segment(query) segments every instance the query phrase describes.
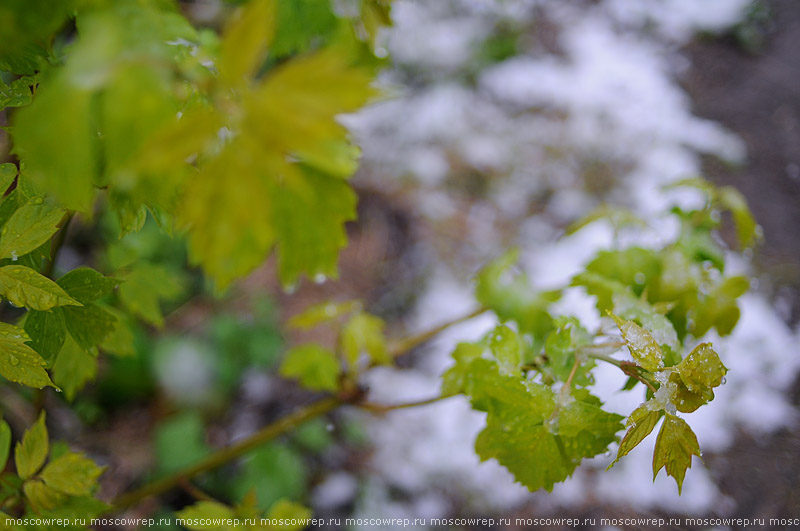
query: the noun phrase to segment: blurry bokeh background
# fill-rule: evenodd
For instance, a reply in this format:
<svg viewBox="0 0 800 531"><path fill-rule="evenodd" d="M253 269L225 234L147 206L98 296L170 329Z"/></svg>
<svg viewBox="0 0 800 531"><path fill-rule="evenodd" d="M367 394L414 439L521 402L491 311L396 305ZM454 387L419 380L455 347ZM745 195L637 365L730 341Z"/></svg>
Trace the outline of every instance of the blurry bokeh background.
<svg viewBox="0 0 800 531"><path fill-rule="evenodd" d="M764 242L747 261L735 260L732 268L753 274L754 288L742 301L742 320L731 338L713 338L730 373L715 402L688 417L705 455L688 473L682 497L663 475L652 483L648 440L608 473L609 456L589 461L552 493L529 493L495 462L480 463L472 447L483 418L461 398L382 416L344 410L317 421L198 481L204 490L223 500L238 499L253 485L264 507L283 496L306 502L322 517L574 516L589 517L640 515L783 517L800 515L800 429L798 425L800 342L800 66L800 2L787 0L395 0L393 26L380 35L378 52L389 59L380 81L387 97L346 121L364 151L356 182L360 200L359 221L349 227L350 244L341 257L339 281L301 284L292 294L280 291L270 262L218 301L205 293L199 275L182 273L173 283L181 286L161 335L138 330L136 357L104 360L96 382L77 398L75 409L57 408L58 397L48 396L58 430L111 468L102 485L105 497L114 497L145 469L155 476L186 466L215 447L244 436L308 400L308 393L276 375L276 365L286 347L306 338L285 331L281 323L307 306L326 299L361 299L399 336L464 313L473 305L471 279L479 267L513 245L521 248L522 265L538 287L547 288L566 280L614 236L602 222L563 239L564 228L602 203L623 205L646 218L670 203L697 201L691 192L662 192L664 183L699 175L743 191L764 231ZM494 322L488 315L459 326L405 358L400 369L377 369L369 379L371 398L389 403L433 397L457 339L478 339ZM131 245L167 269L184 267L183 248L150 225L119 242L116 257ZM596 390L614 412L628 414L642 397L617 392L625 380L612 369L599 368ZM83 263L91 253L97 230L75 226L61 266ZM196 25L217 25L227 6L215 0L199 0L181 4ZM191 502L188 494L178 491L136 509L142 515L160 515ZM568 295L559 307L592 323L592 301L576 292ZM28 405L11 408L9 421L24 425ZM655 239L666 230L655 217L649 230ZM334 0L338 9L347 9L348 0Z"/></svg>

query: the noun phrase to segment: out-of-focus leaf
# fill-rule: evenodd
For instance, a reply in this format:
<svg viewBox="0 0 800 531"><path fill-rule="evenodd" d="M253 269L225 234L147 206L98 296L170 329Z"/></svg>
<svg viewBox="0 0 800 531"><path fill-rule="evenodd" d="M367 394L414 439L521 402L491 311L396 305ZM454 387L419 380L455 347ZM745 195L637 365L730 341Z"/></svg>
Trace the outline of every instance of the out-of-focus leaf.
<svg viewBox="0 0 800 531"><path fill-rule="evenodd" d="M286 524L277 526L276 529L283 531L300 531L308 526L302 523L311 519L312 511L308 508L300 504L285 499L281 499L274 503L270 508L266 516L266 518L272 521L279 521L286 522Z"/></svg>
<svg viewBox="0 0 800 531"><path fill-rule="evenodd" d="M220 43L220 51L219 68L224 80L234 86L242 84L254 76L264 60L268 48L274 37L277 0L252 0L238 10L228 23L223 33Z"/></svg>
<svg viewBox="0 0 800 531"><path fill-rule="evenodd" d="M45 423L45 414L43 411L37 420L24 434L22 440L18 442L15 448L15 462L18 476L22 479L27 479L37 473L44 463L49 452L49 439L47 429Z"/></svg>
<svg viewBox="0 0 800 531"><path fill-rule="evenodd" d="M205 429L201 417L195 413L185 413L169 418L158 427L155 433L155 452L157 457L159 470L165 474L180 470L193 464L207 455L210 450L205 441Z"/></svg>
<svg viewBox="0 0 800 531"><path fill-rule="evenodd" d="M280 374L285 377L298 379L303 386L313 390L328 391L336 391L339 386L339 376L341 372L341 364L334 353L316 344L307 344L292 349L288 351L280 369Z"/></svg>
<svg viewBox="0 0 800 531"><path fill-rule="evenodd" d="M494 356L502 373L507 374L519 374L522 358L522 346L519 336L511 329L504 325L499 325L489 334L489 346L490 350Z"/></svg>
<svg viewBox="0 0 800 531"><path fill-rule="evenodd" d="M163 266L142 262L134 266L129 272L119 274L123 281L118 290L118 294L121 302L131 313L156 326L161 327L164 323L161 307L161 302L174 300L184 292L183 279L175 273Z"/></svg>
<svg viewBox="0 0 800 531"><path fill-rule="evenodd" d="M5 420L0 419L0 470L4 470L8 459L11 442L11 431L9 426Z"/></svg>
<svg viewBox="0 0 800 531"><path fill-rule="evenodd" d="M236 518L233 509L218 502L208 501L200 501L192 505L187 507L176 513L178 518L183 519L187 528L191 530L206 531L228 531L232 528L226 523Z"/></svg>
<svg viewBox="0 0 800 531"><path fill-rule="evenodd" d="M79 453L68 453L50 462L42 471L41 478L48 486L62 493L73 496L90 496L97 482L97 478L103 473L103 468L99 467L91 460Z"/></svg>
<svg viewBox="0 0 800 531"><path fill-rule="evenodd" d="M62 504L67 500L67 496L57 491L39 479L30 479L24 483L23 490L28 501L33 509L40 513L54 509Z"/></svg>
<svg viewBox="0 0 800 531"><path fill-rule="evenodd" d="M727 186L719 189L718 194L720 203L731 212L736 228L737 236L739 244L742 249L746 249L752 247L758 240L760 235L757 224L751 212L743 195L737 189Z"/></svg>
<svg viewBox="0 0 800 531"><path fill-rule="evenodd" d="M97 358L84 349L70 336L65 341L52 366L52 376L54 381L64 392L66 399L71 402L74 398L77 392L96 377L97 369Z"/></svg>
<svg viewBox="0 0 800 531"><path fill-rule="evenodd" d="M475 293L477 301L494 311L502 319L517 322L521 333L531 335L534 341L534 347L541 345L547 335L554 327L553 320L548 311L549 305L559 299L561 293L556 291L544 292L536 292L525 274L514 274L512 269L518 258L518 251L513 250L488 265L478 274Z"/></svg>
<svg viewBox="0 0 800 531"><path fill-rule="evenodd" d="M286 323L290 327L304 329L310 329L322 323L334 320L340 317L360 310L362 306L361 301L353 301L335 302L330 301L314 305L308 308L301 313L294 316Z"/></svg>
<svg viewBox="0 0 800 531"><path fill-rule="evenodd" d="M385 325L382 319L363 312L355 315L343 326L340 335L340 342L342 351L350 367L355 368L362 354L367 354L373 363L386 364L391 363L391 357L386 344L386 339L383 331Z"/></svg>

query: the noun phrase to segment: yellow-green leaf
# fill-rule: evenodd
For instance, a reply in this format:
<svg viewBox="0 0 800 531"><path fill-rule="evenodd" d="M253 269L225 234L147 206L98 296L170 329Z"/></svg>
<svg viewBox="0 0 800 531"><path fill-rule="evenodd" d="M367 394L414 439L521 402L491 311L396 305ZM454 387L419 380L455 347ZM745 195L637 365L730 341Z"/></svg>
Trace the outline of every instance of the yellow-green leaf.
<svg viewBox="0 0 800 531"><path fill-rule="evenodd" d="M690 391L702 395L704 399L711 400L714 396L712 389L720 385L728 369L722 363L718 355L713 349L711 343L703 343L694 348L691 353L683 359L677 367L678 372L682 381Z"/></svg>
<svg viewBox="0 0 800 531"><path fill-rule="evenodd" d="M292 348L286 355L280 369L280 374L285 377L298 379L303 386L313 390L334 391L339 388L339 376L341 372L341 365L334 353L316 344L308 344Z"/></svg>
<svg viewBox="0 0 800 531"><path fill-rule="evenodd" d="M23 484L23 491L31 506L35 511L40 512L49 511L58 507L65 503L68 499L66 495L59 492L38 479L31 479Z"/></svg>
<svg viewBox="0 0 800 531"><path fill-rule="evenodd" d="M24 434L22 440L18 442L15 448L15 460L17 471L17 475L22 479L27 479L37 473L44 463L49 452L49 439L45 421L45 413L42 412L37 421Z"/></svg>
<svg viewBox="0 0 800 531"><path fill-rule="evenodd" d="M177 513L178 518L185 520L185 525L189 530L208 531L229 531L230 527L226 521L237 517L233 509L217 502L207 501L200 501L193 505L185 508ZM194 522L206 522L205 526Z"/></svg>
<svg viewBox="0 0 800 531"><path fill-rule="evenodd" d="M219 69L224 80L233 85L239 85L255 75L265 58L267 50L274 36L276 11L276 0L252 0L235 12L224 30L220 44Z"/></svg>
<svg viewBox="0 0 800 531"><path fill-rule="evenodd" d="M734 222L740 247L744 249L751 247L757 242L760 236L758 226L747 204L745 197L736 189L730 186L726 186L718 189L719 200L721 204L731 212Z"/></svg>
<svg viewBox="0 0 800 531"><path fill-rule="evenodd" d="M489 336L489 346L491 351L498 362L501 372L508 374L514 374L519 373L522 356L522 345L519 337L516 332L504 325L498 325Z"/></svg>
<svg viewBox="0 0 800 531"><path fill-rule="evenodd" d="M651 433L656 425L660 415L659 411L653 411L642 405L632 412L626 423L627 431L620 443L616 457L612 463L607 467L610 468L623 457L626 455Z"/></svg>
<svg viewBox="0 0 800 531"><path fill-rule="evenodd" d="M663 353L658 343L649 332L634 322L628 320L624 320L612 315L620 330L623 338L631 354L640 366L649 371L653 371L663 366Z"/></svg>
<svg viewBox="0 0 800 531"><path fill-rule="evenodd" d="M90 496L98 478L102 473L104 468L99 467L91 460L79 453L68 453L48 463L41 473L41 479L50 487L62 493L74 496Z"/></svg>
<svg viewBox="0 0 800 531"><path fill-rule="evenodd" d="M273 521L281 521L288 522L284 525L278 525L274 528L281 531L299 531L309 526L300 522L311 520L312 513L310 509L300 504L284 499L280 499L271 506L266 517Z"/></svg>
<svg viewBox="0 0 800 531"><path fill-rule="evenodd" d="M388 351L384 334L384 323L382 319L366 313L359 313L353 317L343 326L340 336L340 340L342 351L350 367L356 367L361 354L367 354L374 363L387 364L391 362L391 357Z"/></svg>
<svg viewBox="0 0 800 531"><path fill-rule="evenodd" d="M72 401L78 391L84 387L87 383L95 378L97 370L97 359L78 344L72 337L68 335L55 361L51 371L54 382L63 390L67 400Z"/></svg>
<svg viewBox="0 0 800 531"><path fill-rule="evenodd" d="M667 474L675 479L680 494L685 474L687 469L691 467L692 455L701 456L699 445L695 435L687 423L678 417L667 412L656 442L653 459L653 467L654 479L662 468L665 468Z"/></svg>
<svg viewBox="0 0 800 531"><path fill-rule="evenodd" d="M131 313L156 326L161 327L164 323L161 308L162 301L170 301L181 295L184 289L182 278L165 267L158 265L146 263L139 263L129 272L120 275L124 281L118 289L118 294L121 302Z"/></svg>
<svg viewBox="0 0 800 531"><path fill-rule="evenodd" d="M2 163L0 166L0 196L6 192L17 176L18 171L16 165L12 163Z"/></svg>
<svg viewBox="0 0 800 531"><path fill-rule="evenodd" d="M335 320L340 317L360 310L362 305L360 301L355 301L335 302L330 301L314 305L308 308L301 313L294 316L288 320L287 326L300 329L310 329L322 323Z"/></svg>
<svg viewBox="0 0 800 531"><path fill-rule="evenodd" d="M49 240L58 230L57 224L63 219L64 211L44 204L41 199L35 199L20 207L8 220L0 233L0 258L10 258L14 260L36 249Z"/></svg>
<svg viewBox="0 0 800 531"><path fill-rule="evenodd" d="M25 307L35 310L46 311L57 306L81 306L81 303L69 296L59 285L30 268L19 265L8 265L0 268L0 294L6 298L13 304L19 307Z"/></svg>
<svg viewBox="0 0 800 531"><path fill-rule="evenodd" d="M0 374L8 380L26 385L31 387L40 388L53 384L44 368L48 363L35 351L26 344L30 339L24 330L6 323L0 323Z"/></svg>
<svg viewBox="0 0 800 531"><path fill-rule="evenodd" d="M9 426L5 420L0 419L0 470L4 470L8 459L11 441L11 431Z"/></svg>
<svg viewBox="0 0 800 531"><path fill-rule="evenodd" d="M27 174L44 190L52 194L67 208L88 213L95 198L94 181L98 172L95 150L97 131L87 117L92 115L92 90L73 87L66 83L63 76L53 83L43 84L32 104L22 108L14 114L13 126L14 149L25 164Z"/></svg>

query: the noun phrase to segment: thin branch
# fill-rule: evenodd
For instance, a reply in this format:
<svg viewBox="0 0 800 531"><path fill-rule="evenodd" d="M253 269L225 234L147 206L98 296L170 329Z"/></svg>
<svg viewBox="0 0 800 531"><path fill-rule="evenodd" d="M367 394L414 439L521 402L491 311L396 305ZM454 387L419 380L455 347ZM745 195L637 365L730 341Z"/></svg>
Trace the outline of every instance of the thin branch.
<svg viewBox="0 0 800 531"><path fill-rule="evenodd" d="M362 402L354 405L361 408L377 414L384 414L391 411L410 408L432 404L452 397L457 395L442 395L422 400L397 404L379 404L368 402Z"/></svg>
<svg viewBox="0 0 800 531"><path fill-rule="evenodd" d="M469 320L486 312L489 308L481 307L465 315L441 324L418 334L399 341L390 348L390 352L394 358L399 357L407 353L416 347L430 340L448 328Z"/></svg>
<svg viewBox="0 0 800 531"><path fill-rule="evenodd" d="M174 474L160 479L118 497L112 504L111 511L118 512L137 503L145 498L161 494L203 473L219 467L242 456L255 448L297 427L304 422L323 415L344 404L359 405L360 394L356 393L351 396L344 396L324 398L310 404L270 424L248 437L227 447L219 449L196 464ZM487 308L480 308L466 315L439 325L429 330L398 342L389 350L394 357L399 357L419 345L426 342L448 328L484 313ZM392 410L426 404L446 397L437 397L416 403L386 406Z"/></svg>
<svg viewBox="0 0 800 531"><path fill-rule="evenodd" d="M162 478L123 495L116 499L112 505L112 511L117 512L131 506L148 497L158 495L170 490L182 482L223 465L228 462L244 455L250 451L314 418L324 415L344 403L340 398L332 397L316 401L270 424L253 434L227 447L220 449L193 465L172 475Z"/></svg>

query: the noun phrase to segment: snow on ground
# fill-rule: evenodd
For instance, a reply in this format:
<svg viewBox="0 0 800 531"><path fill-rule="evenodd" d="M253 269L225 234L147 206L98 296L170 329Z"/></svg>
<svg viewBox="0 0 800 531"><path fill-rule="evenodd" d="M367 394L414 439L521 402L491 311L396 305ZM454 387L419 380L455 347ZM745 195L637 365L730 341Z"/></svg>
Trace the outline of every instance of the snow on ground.
<svg viewBox="0 0 800 531"><path fill-rule="evenodd" d="M606 0L601 2L512 0L439 0L435 2L398 0L394 9L396 25L384 39L397 66L383 79L396 96L348 120L364 149L364 178L400 187L411 181L423 214L434 220L456 214L456 202L442 188L449 175L471 169L492 177L488 203L481 205L470 237L488 260L501 249L491 224L498 219L516 219L524 269L543 287L555 285L577 272L598 248L611 244L611 231L599 223L557 243L551 223L565 223L590 208L594 199L586 192L596 175L586 169L601 162L614 177L603 190L646 216L673 201L693 201L690 193L666 195L659 190L664 183L699 173L701 153L737 162L745 156L743 144L717 124L691 115L689 99L674 80L683 60L674 50L697 31L723 30L743 17L747 0ZM471 446L483 422L483 414L471 411L465 399L454 398L427 407L396 412L368 424L376 447L368 493L359 500L359 516L386 516L386 512L443 516L449 508L441 492L458 490L474 510L507 509L534 498L564 505L579 503L587 497L641 508L658 507L692 512L730 509L730 501L723 500L703 465L696 459L679 498L673 481L661 473L654 484L650 475L653 436L608 472L602 472L611 457L593 459L550 495L531 495L495 462L480 463ZM742 300L742 318L732 337L713 340L730 371L714 402L687 416L704 450L722 450L730 443L736 427L762 433L796 421L784 394L800 368L799 333L789 329L762 295L748 294ZM430 346L427 355L414 370L376 369L369 381L374 400L388 403L433 397L455 341L477 339L494 324L486 315L450 330ZM419 329L466 312L474 305L469 284L442 263L432 278L415 314ZM558 29L556 42L525 42L513 57L475 69L477 49L500 27L510 25L535 36L538 20ZM640 394L618 392L625 379L615 367L599 367L596 390L610 410L627 415L642 400ZM589 325L600 324L590 298L571 288L558 308L580 316ZM544 217L528 217L529 200L547 189L551 193ZM410 503L390 499L388 486L416 494ZM675 227L667 224L655 227L651 238L665 238Z"/></svg>

